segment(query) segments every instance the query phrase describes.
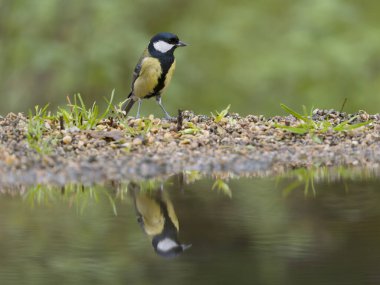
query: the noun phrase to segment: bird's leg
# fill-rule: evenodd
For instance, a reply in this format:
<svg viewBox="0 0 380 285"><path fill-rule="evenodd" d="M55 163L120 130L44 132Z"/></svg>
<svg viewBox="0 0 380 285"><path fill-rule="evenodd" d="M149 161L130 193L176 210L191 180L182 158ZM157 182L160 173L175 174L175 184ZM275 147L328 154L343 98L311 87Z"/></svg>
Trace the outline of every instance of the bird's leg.
<svg viewBox="0 0 380 285"><path fill-rule="evenodd" d="M169 119L173 119L172 118L165 109L162 103L162 100L160 95L158 95L157 97L156 95L156 100L158 104L161 108L165 114L166 119L171 120Z"/></svg>
<svg viewBox="0 0 380 285"><path fill-rule="evenodd" d="M138 102L138 106L136 118L139 118L140 116L140 110L142 101L139 97Z"/></svg>

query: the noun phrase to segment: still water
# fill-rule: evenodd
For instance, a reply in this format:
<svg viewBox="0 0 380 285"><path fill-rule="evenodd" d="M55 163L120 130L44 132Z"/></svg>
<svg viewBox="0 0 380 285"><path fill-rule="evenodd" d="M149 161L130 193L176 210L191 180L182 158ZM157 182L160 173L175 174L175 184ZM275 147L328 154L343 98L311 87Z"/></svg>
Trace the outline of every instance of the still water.
<svg viewBox="0 0 380 285"><path fill-rule="evenodd" d="M315 175L305 171L278 178L266 178L230 177L225 174L205 177L195 172L172 176L167 179L134 183L112 183L94 186L68 185L62 188L50 186L18 187L0 190L0 284L226 284L380 284L380 179L369 176L364 177L345 178L338 175L333 178Z"/></svg>

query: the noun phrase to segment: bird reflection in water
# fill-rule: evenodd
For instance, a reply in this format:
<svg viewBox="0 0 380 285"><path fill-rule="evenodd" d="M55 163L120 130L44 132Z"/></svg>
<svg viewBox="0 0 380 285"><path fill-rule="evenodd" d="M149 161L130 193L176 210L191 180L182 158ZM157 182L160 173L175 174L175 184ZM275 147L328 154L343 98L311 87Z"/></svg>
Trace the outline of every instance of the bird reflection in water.
<svg viewBox="0 0 380 285"><path fill-rule="evenodd" d="M152 191L148 191L142 190L138 184L130 182L129 189L132 196L137 215L138 222L146 234L152 238L152 244L154 249L157 254L163 257L175 257L191 247L191 245L181 244L178 238L179 224L173 205L167 192L163 188Z"/></svg>

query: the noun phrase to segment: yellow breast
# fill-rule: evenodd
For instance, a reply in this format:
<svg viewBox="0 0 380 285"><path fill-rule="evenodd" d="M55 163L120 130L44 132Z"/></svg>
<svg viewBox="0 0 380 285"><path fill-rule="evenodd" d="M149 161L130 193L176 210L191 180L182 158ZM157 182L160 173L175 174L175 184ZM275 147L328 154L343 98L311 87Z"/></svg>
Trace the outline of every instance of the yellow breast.
<svg viewBox="0 0 380 285"><path fill-rule="evenodd" d="M162 71L160 63L158 59L150 57L143 58L141 65L141 70L139 75L134 84L133 88L133 92L135 96L139 98L143 98L149 94L153 91L157 84Z"/></svg>
<svg viewBox="0 0 380 285"><path fill-rule="evenodd" d="M145 193L139 193L136 197L136 206L138 210L143 219L145 232L149 235L152 236L159 234L163 231L164 227L165 219L161 211L160 205L152 198Z"/></svg>

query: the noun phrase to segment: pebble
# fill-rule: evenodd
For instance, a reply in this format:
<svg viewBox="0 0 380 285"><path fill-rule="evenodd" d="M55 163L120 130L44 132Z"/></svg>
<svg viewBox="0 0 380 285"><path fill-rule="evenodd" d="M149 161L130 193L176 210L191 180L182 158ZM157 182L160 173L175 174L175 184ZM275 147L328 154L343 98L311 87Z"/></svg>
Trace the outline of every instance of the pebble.
<svg viewBox="0 0 380 285"><path fill-rule="evenodd" d="M163 137L165 141L170 141L173 137L171 133L169 132L165 132L167 133L164 133Z"/></svg>
<svg viewBox="0 0 380 285"><path fill-rule="evenodd" d="M77 144L78 148L82 148L85 144L85 142L81 140L77 142L79 143Z"/></svg>
<svg viewBox="0 0 380 285"><path fill-rule="evenodd" d="M64 132L67 133L75 133L80 132L80 129L78 127L74 126L72 127L71 127L65 130Z"/></svg>
<svg viewBox="0 0 380 285"><path fill-rule="evenodd" d="M132 142L132 145L137 146L142 144L143 142L143 140L141 138L137 137L138 138L134 138Z"/></svg>
<svg viewBox="0 0 380 285"><path fill-rule="evenodd" d="M65 135L67 136L64 136L62 140L64 144L70 144L72 141L72 137L69 135Z"/></svg>
<svg viewBox="0 0 380 285"><path fill-rule="evenodd" d="M187 145L191 143L191 140L189 139L184 139L180 141L180 145Z"/></svg>

